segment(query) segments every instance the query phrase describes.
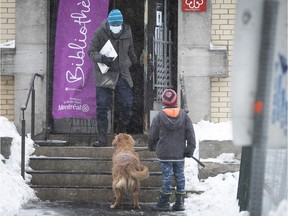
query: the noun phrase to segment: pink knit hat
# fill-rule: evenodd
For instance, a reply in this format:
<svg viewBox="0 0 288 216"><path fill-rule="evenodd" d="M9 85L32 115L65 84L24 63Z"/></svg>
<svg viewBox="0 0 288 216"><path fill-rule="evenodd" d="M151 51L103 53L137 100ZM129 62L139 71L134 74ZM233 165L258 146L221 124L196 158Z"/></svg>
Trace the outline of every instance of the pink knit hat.
<svg viewBox="0 0 288 216"><path fill-rule="evenodd" d="M175 91L171 89L166 89L162 94L162 102L164 106L175 106L177 103L177 95Z"/></svg>

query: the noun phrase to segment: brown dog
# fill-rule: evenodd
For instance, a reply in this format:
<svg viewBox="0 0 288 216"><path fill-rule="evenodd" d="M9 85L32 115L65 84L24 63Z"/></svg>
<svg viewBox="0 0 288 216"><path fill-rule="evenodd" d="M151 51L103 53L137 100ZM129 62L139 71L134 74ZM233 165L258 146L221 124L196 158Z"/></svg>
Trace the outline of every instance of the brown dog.
<svg viewBox="0 0 288 216"><path fill-rule="evenodd" d="M138 153L134 151L134 145L135 141L131 136L125 133L121 133L116 135L114 140L113 140L112 144L116 149L113 155L112 160L113 164L112 170L113 180L112 185L114 193L116 197L116 200L114 204L109 207L113 208L113 209L120 205L122 201L123 194L127 189L131 195L131 199L133 208L141 209L138 203L138 198L140 190L140 181L141 181L149 177L149 171L147 166L140 164L139 157Z"/></svg>

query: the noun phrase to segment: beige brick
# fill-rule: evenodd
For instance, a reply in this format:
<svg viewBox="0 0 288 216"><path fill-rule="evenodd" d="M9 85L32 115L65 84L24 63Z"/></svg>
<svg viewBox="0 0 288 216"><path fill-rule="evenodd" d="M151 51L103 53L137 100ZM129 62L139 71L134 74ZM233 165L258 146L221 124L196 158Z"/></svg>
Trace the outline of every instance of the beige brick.
<svg viewBox="0 0 288 216"><path fill-rule="evenodd" d="M229 34L231 35L226 35L228 34L224 35L221 35L220 38L222 40L233 40L233 35Z"/></svg>
<svg viewBox="0 0 288 216"><path fill-rule="evenodd" d="M232 110L230 108L224 107L220 107L220 108L219 112L224 113L228 113Z"/></svg>
<svg viewBox="0 0 288 216"><path fill-rule="evenodd" d="M220 16L220 18L222 14L229 14L228 13L228 9L216 9L212 11L214 12L212 13L217 14L221 14Z"/></svg>
<svg viewBox="0 0 288 216"><path fill-rule="evenodd" d="M7 110L2 110L0 106L0 115L6 117L7 114Z"/></svg>
<svg viewBox="0 0 288 216"><path fill-rule="evenodd" d="M219 19L220 17L220 15L218 14L212 14L212 18L211 16L212 20Z"/></svg>
<svg viewBox="0 0 288 216"><path fill-rule="evenodd" d="M228 24L228 20L218 19L220 20L212 20L212 25L227 25Z"/></svg>
<svg viewBox="0 0 288 216"><path fill-rule="evenodd" d="M1 110L1 105L5 105L9 103L8 102L7 100L2 100L0 95L0 108Z"/></svg>
<svg viewBox="0 0 288 216"><path fill-rule="evenodd" d="M216 33L216 35L217 33L219 40L222 34L223 34L223 30L217 30Z"/></svg>
<svg viewBox="0 0 288 216"><path fill-rule="evenodd" d="M216 86L212 86L211 89L211 91L215 91L213 92L218 91L220 90L220 88Z"/></svg>
<svg viewBox="0 0 288 216"><path fill-rule="evenodd" d="M14 100L6 100L6 104L9 105L14 105Z"/></svg>
<svg viewBox="0 0 288 216"><path fill-rule="evenodd" d="M13 122L14 120L14 115L7 115L5 116L8 120Z"/></svg>
<svg viewBox="0 0 288 216"><path fill-rule="evenodd" d="M227 97L228 96L228 92L211 92L211 97Z"/></svg>
<svg viewBox="0 0 288 216"><path fill-rule="evenodd" d="M3 2L2 4L1 2L1 7L4 8L15 8L15 3L11 2Z"/></svg>
<svg viewBox="0 0 288 216"><path fill-rule="evenodd" d="M213 117L223 118L227 118L228 114L227 116L227 113L213 113Z"/></svg>
<svg viewBox="0 0 288 216"><path fill-rule="evenodd" d="M215 118L211 116L211 122L215 123L219 123L219 118Z"/></svg>
<svg viewBox="0 0 288 216"><path fill-rule="evenodd" d="M219 112L219 108L215 107L212 107L211 110L212 113L216 113Z"/></svg>
<svg viewBox="0 0 288 216"><path fill-rule="evenodd" d="M216 87L216 86L219 87L227 87L227 82L212 82L212 85Z"/></svg>
<svg viewBox="0 0 288 216"><path fill-rule="evenodd" d="M211 102L219 102L219 97L211 97Z"/></svg>
<svg viewBox="0 0 288 216"><path fill-rule="evenodd" d="M219 118L219 123L224 122L231 121L231 118Z"/></svg>
<svg viewBox="0 0 288 216"><path fill-rule="evenodd" d="M223 0L216 0L215 3L222 4L223 2Z"/></svg>
<svg viewBox="0 0 288 216"><path fill-rule="evenodd" d="M211 102L211 107L227 107L227 103L223 102Z"/></svg>
<svg viewBox="0 0 288 216"><path fill-rule="evenodd" d="M3 110L7 109L5 110L11 110L15 108L11 105L5 104L7 105L2 105L1 109L5 109Z"/></svg>
<svg viewBox="0 0 288 216"><path fill-rule="evenodd" d="M218 35L212 35L211 38L213 40L219 40L220 38L220 36Z"/></svg>
<svg viewBox="0 0 288 216"><path fill-rule="evenodd" d="M230 90L230 87L226 86L228 87L220 87L220 92L230 92L231 88ZM226 84L227 85L228 85L227 81Z"/></svg>
<svg viewBox="0 0 288 216"><path fill-rule="evenodd" d="M230 9L236 9L236 4L221 4L221 8Z"/></svg>
<svg viewBox="0 0 288 216"><path fill-rule="evenodd" d="M1 7L0 9L1 15L0 16L1 16L6 13L8 12L8 8L5 8Z"/></svg>
<svg viewBox="0 0 288 216"><path fill-rule="evenodd" d="M2 18L15 18L15 14L11 13L4 13L6 14L2 14L1 17Z"/></svg>
<svg viewBox="0 0 288 216"><path fill-rule="evenodd" d="M12 110L7 110L7 115L14 115L14 111Z"/></svg>
<svg viewBox="0 0 288 216"><path fill-rule="evenodd" d="M211 82L218 82L219 80L220 79L216 77L212 77L214 78L211 78Z"/></svg>
<svg viewBox="0 0 288 216"><path fill-rule="evenodd" d="M13 90L14 92L14 86L12 85L6 85L8 84L1 86L1 89L9 90Z"/></svg>
<svg viewBox="0 0 288 216"><path fill-rule="evenodd" d="M14 15L16 11L15 8L8 8L8 13L14 13Z"/></svg>
<svg viewBox="0 0 288 216"><path fill-rule="evenodd" d="M3 95L2 94L1 99L14 99L14 96L12 95Z"/></svg>
<svg viewBox="0 0 288 216"><path fill-rule="evenodd" d="M230 102L231 100L231 98L229 97L220 97L219 100L220 98L220 102Z"/></svg>

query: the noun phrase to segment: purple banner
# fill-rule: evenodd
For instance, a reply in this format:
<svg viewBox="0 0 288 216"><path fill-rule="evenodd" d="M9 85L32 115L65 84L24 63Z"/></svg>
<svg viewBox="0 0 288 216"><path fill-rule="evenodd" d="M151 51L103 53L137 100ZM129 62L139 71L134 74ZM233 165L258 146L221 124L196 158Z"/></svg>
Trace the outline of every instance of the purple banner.
<svg viewBox="0 0 288 216"><path fill-rule="evenodd" d="M69 118L80 118L89 119L96 118L96 93L94 81L93 64L87 53L90 41L96 28L99 27L103 20L106 19L108 14L109 0L60 0L58 10L56 33L54 65L53 102L53 108L52 113L54 119Z"/></svg>

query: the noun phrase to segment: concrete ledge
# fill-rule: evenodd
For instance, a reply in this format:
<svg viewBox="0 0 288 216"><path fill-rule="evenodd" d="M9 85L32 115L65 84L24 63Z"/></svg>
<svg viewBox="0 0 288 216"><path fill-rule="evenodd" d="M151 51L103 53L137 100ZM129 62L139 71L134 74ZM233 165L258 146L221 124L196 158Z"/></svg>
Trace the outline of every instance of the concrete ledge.
<svg viewBox="0 0 288 216"><path fill-rule="evenodd" d="M199 173L198 175L199 179L207 179L208 177L212 177L217 176L217 175L222 173L223 174L229 172L235 172L239 171L240 167L240 164L233 164L229 163L225 164L219 163L203 163L205 164L205 168L203 169L199 169Z"/></svg>
<svg viewBox="0 0 288 216"><path fill-rule="evenodd" d="M241 152L242 148L240 146L236 146L234 145L232 140L216 141L218 140L204 140L206 141L201 141L199 145L199 154L200 158L204 159L211 158L215 158L223 153L233 153L235 154L235 158L239 160L241 159Z"/></svg>

